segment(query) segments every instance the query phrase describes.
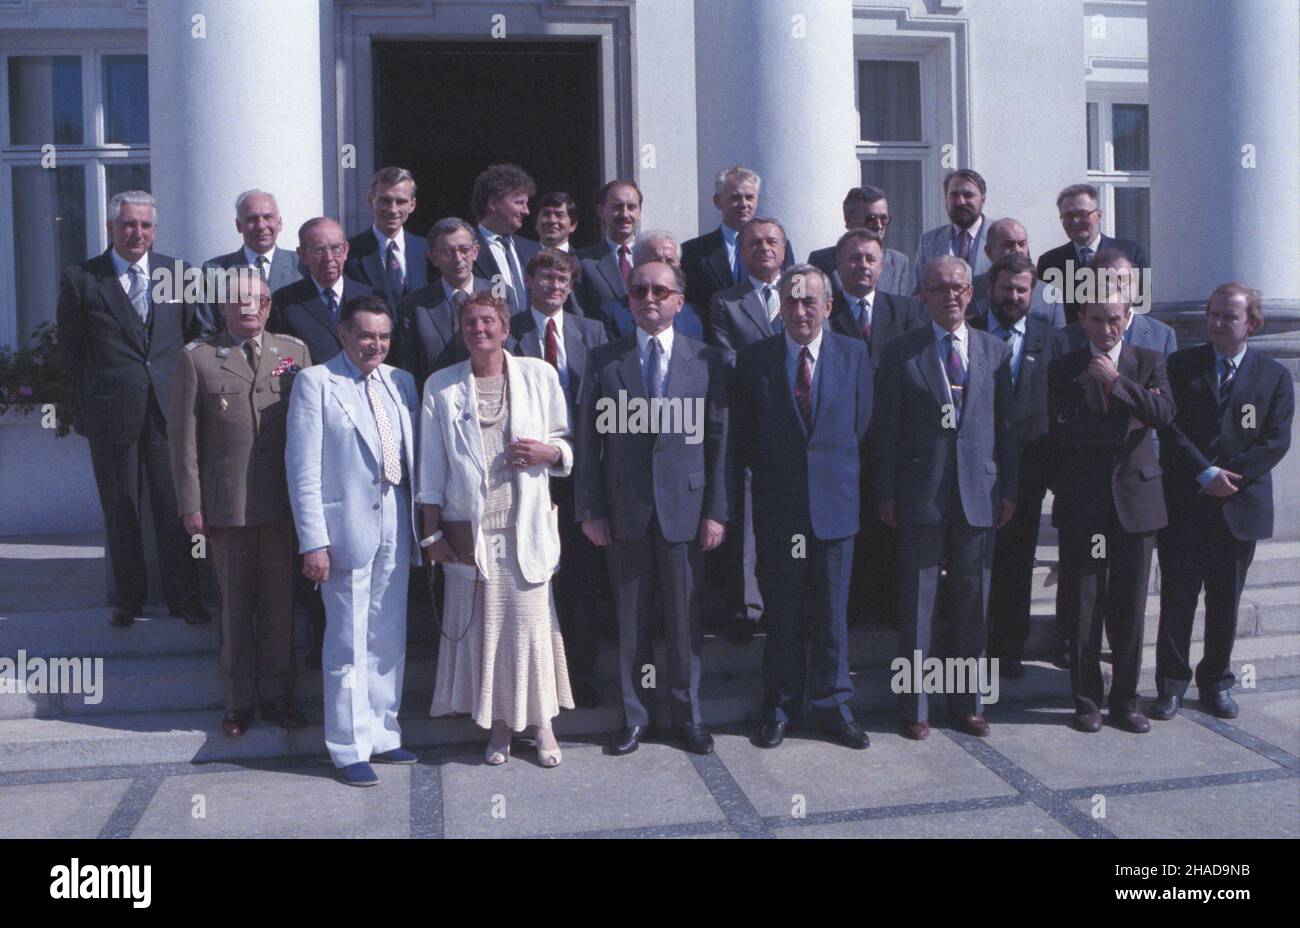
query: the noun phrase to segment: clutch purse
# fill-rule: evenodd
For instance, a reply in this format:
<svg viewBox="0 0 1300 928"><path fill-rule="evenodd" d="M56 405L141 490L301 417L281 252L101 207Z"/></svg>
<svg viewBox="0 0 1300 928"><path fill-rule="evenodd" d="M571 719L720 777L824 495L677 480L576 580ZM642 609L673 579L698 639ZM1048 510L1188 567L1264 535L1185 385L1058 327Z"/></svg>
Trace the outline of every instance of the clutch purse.
<svg viewBox="0 0 1300 928"><path fill-rule="evenodd" d="M458 562L469 567L476 567L475 558L475 541L471 523L467 521L450 521L442 520L439 525L444 534L445 539L456 555Z"/></svg>

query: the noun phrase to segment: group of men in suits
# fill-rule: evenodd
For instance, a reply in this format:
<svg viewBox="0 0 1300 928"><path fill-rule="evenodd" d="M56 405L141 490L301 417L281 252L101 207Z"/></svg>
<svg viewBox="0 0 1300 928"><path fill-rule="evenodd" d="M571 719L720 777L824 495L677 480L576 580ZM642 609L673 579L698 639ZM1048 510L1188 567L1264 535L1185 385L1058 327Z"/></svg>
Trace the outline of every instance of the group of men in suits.
<svg viewBox="0 0 1300 928"><path fill-rule="evenodd" d="M654 689L665 690L672 724L688 751L712 750L699 702L702 563L720 577L730 638L747 642L761 618L766 627L759 745L775 748L808 699L815 722L851 748L869 743L849 710L848 625L870 619L898 626L903 656L924 662L940 614L947 613L950 659L1000 658L1002 674L1022 676L1035 548L1047 490L1062 540L1055 660L1070 668L1078 728L1100 728L1102 628L1115 655L1111 719L1132 732L1146 729L1136 695L1148 574L1158 532L1164 566L1156 718L1173 716L1192 677L1186 655L1196 597L1204 584L1215 624L1196 680L1204 703L1226 717L1237 604L1256 541L1272 534L1269 472L1288 448L1291 381L1245 341L1262 323L1258 294L1236 283L1219 288L1208 304L1210 348L1176 353L1172 330L1132 308L1147 270L1141 246L1102 235L1096 188L1068 186L1056 201L1069 242L1033 260L1022 223L985 217L986 182L964 167L943 180L949 224L923 232L912 260L884 244L890 213L884 190L854 187L842 203L845 234L798 265L780 221L759 213L761 177L740 165L715 176L719 228L681 244L668 232L639 232L643 195L631 179L613 179L599 193L600 243L575 251L576 203L563 192L541 197L536 242L520 235L537 185L518 165L494 164L479 174L469 198L475 222L446 216L422 238L405 229L416 204L416 180L401 167L377 171L368 193L372 227L350 237L327 216L301 224L296 256L276 245L283 223L272 194L247 190L235 202L242 247L206 263L257 278L234 298L195 305L155 302L149 268L175 263L151 251L157 211L148 193L119 194L109 206L109 252L64 275L59 308L60 344L74 384L78 429L90 439L115 581L114 625L128 625L144 604L138 494L147 475L169 608L192 623L206 620L187 536L210 535L222 588L227 732L242 733L260 700L264 717L299 726L287 661L286 585L269 576L295 557L287 500L297 516L298 595L317 616L314 648L327 676L327 738L341 768L374 755L407 762L395 734L362 746L343 717L395 733L401 657L392 653L356 704L357 628L404 606L412 398L429 374L468 358L455 312L470 294L494 287L513 310L508 350L552 363L564 388L575 436L575 473L552 481L564 550L555 595L579 705L595 705L594 669L602 594L613 598L625 726L606 748L613 755L634 751L652 721ZM319 441L289 449L289 470L251 466L284 458L288 418L306 435L328 429L335 412L364 459L371 487L378 516L330 510ZM700 408L699 419L662 430L608 425L608 404L637 401L651 409ZM376 518L380 536L365 529L345 587L319 553L337 529L350 538ZM977 692L948 693L953 724L972 735L989 733ZM900 700L904 733L918 740L929 734L928 693L909 690ZM1121 282L1082 301L1047 285L1083 272ZM306 379L319 405L287 405L290 387L312 363L331 372ZM660 620L667 640L666 687L654 682L651 634Z"/></svg>

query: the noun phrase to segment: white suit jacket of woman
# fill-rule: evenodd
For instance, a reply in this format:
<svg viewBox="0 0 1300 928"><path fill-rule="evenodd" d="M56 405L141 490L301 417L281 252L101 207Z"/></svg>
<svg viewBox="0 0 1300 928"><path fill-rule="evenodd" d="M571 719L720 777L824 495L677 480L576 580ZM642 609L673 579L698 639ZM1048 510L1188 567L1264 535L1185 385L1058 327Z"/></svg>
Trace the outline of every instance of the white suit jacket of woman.
<svg viewBox="0 0 1300 928"><path fill-rule="evenodd" d="M417 503L442 507L442 520L470 522L475 540L475 560L484 579L490 579L492 559L481 526L487 491L486 466L477 411L478 402L470 360L432 373L425 383L422 402L417 487ZM573 458L566 400L556 370L544 360L506 355L505 369L508 393L509 417L506 444L523 437L545 442L560 449L561 459L551 467L538 466L515 471L514 485L518 558L522 576L530 583L544 582L558 569L560 557L558 514L550 499L549 476L567 476L572 470Z"/></svg>

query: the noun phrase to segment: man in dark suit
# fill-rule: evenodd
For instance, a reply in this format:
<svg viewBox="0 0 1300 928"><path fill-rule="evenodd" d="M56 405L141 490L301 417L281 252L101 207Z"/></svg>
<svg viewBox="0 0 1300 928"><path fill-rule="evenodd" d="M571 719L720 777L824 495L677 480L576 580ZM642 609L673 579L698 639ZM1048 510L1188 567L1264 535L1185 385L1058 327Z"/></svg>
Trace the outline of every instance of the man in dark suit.
<svg viewBox="0 0 1300 928"><path fill-rule="evenodd" d="M1013 218L1002 218L991 223L985 236L985 254L994 263L1007 254L1017 254L1030 258L1028 234L1023 225ZM1057 328L1063 328L1066 324L1061 302L1048 302L1046 285L1035 279L1028 316L1039 319ZM976 276L972 283L972 302L969 310L972 316L987 315L989 309L991 268Z"/></svg>
<svg viewBox="0 0 1300 928"><path fill-rule="evenodd" d="M1173 718L1194 675L1189 659L1191 633L1198 596L1205 589L1205 650L1195 672L1201 708L1220 718L1235 718L1239 709L1229 694L1235 678L1230 669L1240 597L1258 540L1272 537L1274 518L1271 472L1290 448L1295 391L1290 373L1280 363L1248 347L1247 338L1259 330L1264 321L1258 291L1235 282L1218 286L1207 303L1208 344L1177 352L1168 359L1169 380L1177 410L1172 426L1162 434L1161 449L1169 527L1160 535L1161 603L1156 659L1158 698L1148 714L1159 721Z"/></svg>
<svg viewBox="0 0 1300 928"><path fill-rule="evenodd" d="M851 187L842 204L845 230L866 228L879 236L883 250L882 264L874 284L877 291L907 295L912 293L913 283L908 257L899 251L884 247L887 228L891 219L885 192L876 186ZM808 261L830 277L837 292L841 289L842 283L836 273L836 245L811 251Z"/></svg>
<svg viewBox="0 0 1300 928"><path fill-rule="evenodd" d="M528 200L537 192L534 181L522 168L512 164L496 164L488 167L476 177L471 194L471 204L478 224L477 231L479 251L473 265L474 274L494 284L499 281L506 286L506 295L512 316L528 308L523 269L530 258L541 249L539 244L518 234L529 214Z"/></svg>
<svg viewBox="0 0 1300 928"><path fill-rule="evenodd" d="M141 477L147 480L162 583L169 612L192 624L211 621L200 600L198 571L179 518L169 458L166 415L178 356L186 343L201 332L196 305L180 301L186 281L176 279L177 270L190 271L177 260L152 251L157 215L153 196L138 190L116 194L108 203L108 251L62 273L57 314L59 351L72 388L76 431L87 438L104 518L107 550L114 587L111 621L117 627L129 627L143 608L148 592L141 523ZM168 290L176 300L159 299Z"/></svg>
<svg viewBox="0 0 1300 928"><path fill-rule="evenodd" d="M1064 465L1057 481L1053 519L1059 530L1062 567L1058 619L1072 631L1071 682L1075 706L1074 725L1083 732L1100 731L1103 689L1100 660L1103 625L1112 650L1114 670L1109 700L1110 721L1129 732L1146 733L1150 727L1138 704L1137 687L1141 667L1145 604L1155 533L1167 523L1160 468L1152 441L1152 430L1169 427L1175 412L1163 354L1124 343L1123 336L1132 307L1118 292L1106 302L1084 303L1079 314L1090 343L1071 351L1050 366L1048 405L1050 434Z"/></svg>
<svg viewBox="0 0 1300 928"><path fill-rule="evenodd" d="M987 311L968 320L973 328L986 331L1004 341L1010 349L1013 404L1011 423L1019 459L1016 507L1012 520L995 534L989 598L989 657L999 659L1000 674L1013 679L1023 677L1023 650L1029 635L1032 577L1043 503L1050 471L1050 450L1047 411L1047 383L1050 364L1070 349L1062 331L1030 314L1036 281L1034 265L1026 255L1010 252L996 260L989 271L993 301Z"/></svg>
<svg viewBox="0 0 1300 928"><path fill-rule="evenodd" d="M307 344L314 362L321 363L335 356L342 349L337 334L341 307L353 298L371 294L370 287L344 275L343 271L350 248L338 223L326 217L316 217L305 222L299 230L298 254L308 269L310 276L273 292L273 307L267 331L295 336Z"/></svg>
<svg viewBox="0 0 1300 928"><path fill-rule="evenodd" d="M917 301L910 297L881 291L876 283L884 262L883 241L875 231L857 227L845 233L835 247L835 264L840 286L835 293L829 320L830 330L866 342L873 370L879 365L884 345L891 339L922 322ZM858 626L870 618L892 628L897 621L897 532L878 518L876 506L863 468L864 482L859 495L862 507L860 534L854 547L852 585L849 597L849 623Z"/></svg>
<svg viewBox="0 0 1300 928"><path fill-rule="evenodd" d="M1039 256L1037 268L1038 277L1061 294L1067 323L1074 323L1077 318L1079 302L1075 298L1075 288L1083 286L1077 272L1094 266L1093 259L1104 250L1120 251L1141 276L1150 266L1146 250L1140 243L1124 239L1115 239L1101 233L1102 212L1099 205L1099 191L1092 184L1076 184L1064 188L1057 197L1057 208L1063 228L1070 241ZM1135 303L1143 302L1135 292L1133 298Z"/></svg>
<svg viewBox="0 0 1300 928"><path fill-rule="evenodd" d="M579 269L576 257L554 249L544 249L530 259L525 269L531 303L529 311L511 318L512 353L544 360L556 368L568 404L570 423L577 420L577 403L591 350L608 342L604 328L598 322L563 311ZM605 570L604 556L583 533L575 517L573 477L550 477L551 497L558 509L562 561L554 580L553 589L575 702L581 707L594 707L598 701L594 682L601 614L595 593L598 575Z"/></svg>
<svg viewBox="0 0 1300 928"><path fill-rule="evenodd" d="M1018 460L1011 424L1013 403L1009 349L999 338L966 325L966 310L970 297L970 266L957 256L940 256L923 270L922 298L931 313L931 324L910 329L886 345L876 380L876 407L869 444L880 519L898 529L900 651L915 680L930 650L933 625L938 609L940 571L946 564L951 635L946 657L963 660L972 671L983 657L987 638L986 615L994 531L1010 522L1015 510ZM990 727L982 715L978 685L971 679L948 694L948 709L959 731L986 737ZM903 697L904 734L918 741L929 735L927 692L906 688Z"/></svg>
<svg viewBox="0 0 1300 928"><path fill-rule="evenodd" d="M243 238L243 245L234 252L209 259L203 266L227 270L247 267L256 270L268 284L271 293L304 277L304 267L295 253L278 248L276 240L284 225L274 195L256 189L246 191L237 197L235 226ZM204 306L206 331L212 332L224 330L224 317L216 303L210 303Z"/></svg>
<svg viewBox="0 0 1300 928"><path fill-rule="evenodd" d="M455 309L471 295L490 288L491 284L472 272L480 250L474 228L462 219L448 216L435 223L428 234L428 259L432 267L431 282L407 295L398 306L398 329L401 333L402 355L398 365L413 375L420 391L429 374L469 358L459 331Z"/></svg>
<svg viewBox="0 0 1300 928"><path fill-rule="evenodd" d="M681 268L681 249L672 233L662 230L650 230L639 234L632 249L632 259L633 269L651 261L660 261L674 267ZM613 339L630 334L635 330L636 324L631 312L628 297L607 301L600 306L600 316L604 317L607 334ZM703 340L703 325L700 313L688 303L684 304L672 321L675 331L697 340Z"/></svg>
<svg viewBox="0 0 1300 928"><path fill-rule="evenodd" d="M782 743L786 728L801 712L807 678L814 721L850 748L868 748L869 736L857 725L848 704L854 693L848 663L847 610L855 535L859 528L859 450L871 417L872 377L868 351L860 339L822 331L830 312L830 279L809 263L791 268L782 279L780 297L784 333L745 348L737 358L732 421L737 430L736 447L741 466L750 469L758 556L757 574L766 606L767 636L764 649L760 747L773 748ZM810 628L812 661L805 658L804 620Z"/></svg>
<svg viewBox="0 0 1300 928"><path fill-rule="evenodd" d="M567 192L559 191L546 194L538 199L535 228L541 247L548 247L569 253L573 252L570 241L578 225L577 205Z"/></svg>
<svg viewBox="0 0 1300 928"><path fill-rule="evenodd" d="M371 181L367 201L373 213L373 222L370 228L351 237L343 274L367 285L375 294L385 298L391 315L395 315L397 306L404 296L428 283L425 240L405 230L404 225L416 207L416 183L410 172L401 167L385 167L376 172Z"/></svg>
<svg viewBox="0 0 1300 928"><path fill-rule="evenodd" d="M667 691L673 726L687 751L710 754L714 742L702 723L699 689L701 634L696 599L700 552L715 549L724 539L729 512L727 360L720 350L673 332L672 317L680 310L685 282L680 270L657 261L635 269L629 290L637 333L592 349L583 381L575 433L575 509L585 535L597 546L606 547L619 625L619 664L625 727L605 748L610 755L634 752L650 724L648 701L657 690ZM658 586L666 638L667 667L653 667L651 613L653 589Z"/></svg>
<svg viewBox="0 0 1300 928"><path fill-rule="evenodd" d="M601 220L604 239L595 245L580 250L575 254L581 263L580 295L578 301L587 315L592 315L608 302L625 300L627 296L627 283L633 268L633 250L641 214L642 194L634 182L621 179L608 182L601 190L597 211ZM611 338L617 334L611 331Z"/></svg>
<svg viewBox="0 0 1300 928"><path fill-rule="evenodd" d="M720 210L722 222L718 229L682 243L682 264L687 280L686 302L707 313L715 293L743 283L747 273L740 256L739 233L743 226L757 214L761 179L754 171L742 166L733 166L719 172L715 180L714 205ZM793 266L793 251L788 242L780 267ZM706 341L717 343L711 329L711 319L704 320Z"/></svg>

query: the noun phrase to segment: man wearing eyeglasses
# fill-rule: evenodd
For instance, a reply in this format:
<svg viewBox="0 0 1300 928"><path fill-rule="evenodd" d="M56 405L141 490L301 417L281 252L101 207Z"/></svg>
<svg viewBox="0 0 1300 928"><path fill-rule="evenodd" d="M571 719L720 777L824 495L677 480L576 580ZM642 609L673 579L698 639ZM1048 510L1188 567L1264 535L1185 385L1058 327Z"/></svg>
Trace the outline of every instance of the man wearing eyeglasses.
<svg viewBox="0 0 1300 928"><path fill-rule="evenodd" d="M851 187L843 202L843 215L846 230L865 228L878 234L883 247L891 218L885 192L876 186ZM909 258L896 250L885 248L881 268L874 285L877 291L910 296L913 281L909 273ZM843 290L843 283L837 274L836 259L836 245L812 251L807 261L831 277L837 294Z"/></svg>
<svg viewBox="0 0 1300 928"><path fill-rule="evenodd" d="M1078 320L1079 304L1073 300L1073 285L1078 270L1092 267L1094 258L1102 251L1119 251L1140 274L1150 267L1147 251L1141 244L1130 240L1112 238L1100 232L1103 212L1100 208L1099 190L1091 184L1076 184L1064 188L1057 196L1058 213L1063 228L1070 241L1041 255L1037 264L1037 273L1040 280L1049 283L1056 278L1066 283L1063 304L1067 325Z"/></svg>
<svg viewBox="0 0 1300 928"><path fill-rule="evenodd" d="M335 356L342 349L337 334L341 307L352 298L371 294L371 287L345 276L343 271L350 248L341 227L335 220L316 216L300 226L298 254L308 268L310 277L286 286L272 293L273 306L267 326L268 331L295 336L307 344L314 362L321 363Z"/></svg>
<svg viewBox="0 0 1300 928"><path fill-rule="evenodd" d="M701 630L697 601L700 555L721 545L729 516L727 359L721 351L673 330L672 321L684 303L685 277L680 268L654 260L635 268L629 287L630 306L638 328L633 333L591 350L580 394L575 431L575 511L585 536L606 551L619 628L619 666L625 727L606 745L606 753L617 756L635 751L650 725L650 708L657 692L666 693L674 732L686 751L710 754L714 743L703 723L699 690ZM666 666L654 666L652 606L658 588L666 641Z"/></svg>

